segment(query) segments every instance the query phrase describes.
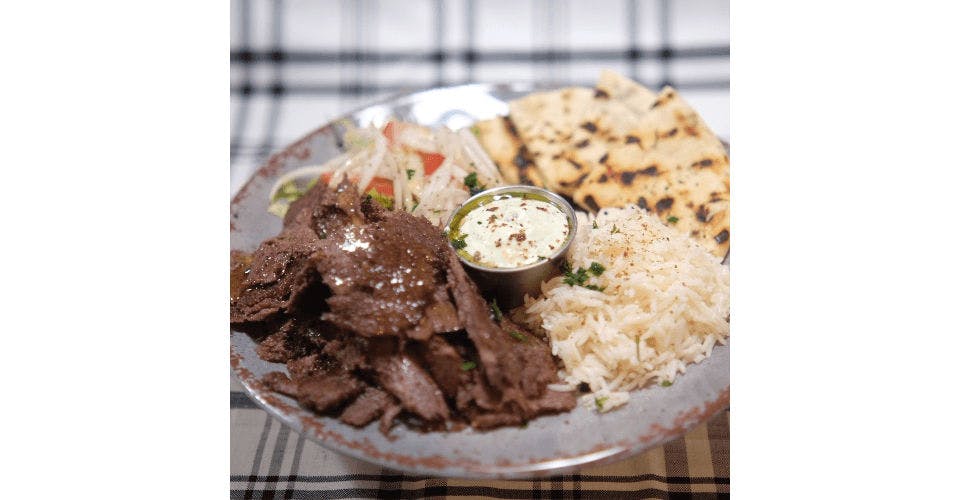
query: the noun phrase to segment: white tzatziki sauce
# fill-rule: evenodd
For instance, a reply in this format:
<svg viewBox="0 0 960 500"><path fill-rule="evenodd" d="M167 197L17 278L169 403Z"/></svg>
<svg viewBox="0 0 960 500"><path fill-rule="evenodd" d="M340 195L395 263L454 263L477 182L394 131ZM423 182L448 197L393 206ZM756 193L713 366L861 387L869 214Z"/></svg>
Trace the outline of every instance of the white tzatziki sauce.
<svg viewBox="0 0 960 500"><path fill-rule="evenodd" d="M506 268L521 267L551 257L565 244L570 230L570 224L566 214L553 204L546 201L513 195L500 195L485 203L476 206L462 218L457 231L465 244L460 253L473 262L487 267Z"/></svg>

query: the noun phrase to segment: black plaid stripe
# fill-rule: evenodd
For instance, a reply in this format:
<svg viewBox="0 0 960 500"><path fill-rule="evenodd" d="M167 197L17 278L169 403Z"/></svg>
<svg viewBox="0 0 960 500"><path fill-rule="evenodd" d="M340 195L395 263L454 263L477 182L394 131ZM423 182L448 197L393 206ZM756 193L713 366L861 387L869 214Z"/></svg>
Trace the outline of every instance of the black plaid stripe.
<svg viewBox="0 0 960 500"><path fill-rule="evenodd" d="M253 401L246 393L239 391L231 391L230 396L230 409L253 409L258 408L257 406Z"/></svg>
<svg viewBox="0 0 960 500"><path fill-rule="evenodd" d="M248 101L249 89L243 88L239 93L231 91L231 96L238 96L239 102L237 113L232 120L231 148L230 157L232 163L242 144L241 139L246 127L247 123ZM241 20L238 28L240 41L244 47L249 46L249 25L250 21L249 6L250 0L240 0ZM246 82L250 80L249 73L249 68L246 64L238 67L231 65L231 72L240 72L242 76L240 77L241 81Z"/></svg>
<svg viewBox="0 0 960 500"><path fill-rule="evenodd" d="M253 485L257 478L265 447L274 419L269 417L264 419L264 425L260 435L253 462L253 466L247 479L246 493L243 498L246 500L253 498L254 493L258 493Z"/></svg>
<svg viewBox="0 0 960 500"><path fill-rule="evenodd" d="M707 425L707 431L710 445L711 459L714 469L714 474L719 477L730 477L729 463L729 412L723 412L709 421Z"/></svg>
<svg viewBox="0 0 960 500"><path fill-rule="evenodd" d="M704 46L679 49L642 49L634 47L618 49L572 50L531 50L527 51L497 50L488 51L437 49L432 52L377 52L350 50L342 51L235 51L230 54L233 67L245 68L260 66L278 68L284 65L302 65L333 66L349 63L361 66L384 66L411 63L434 69L435 78L431 86L454 85L473 82L473 77L456 80L443 79L444 62L462 62L472 69L479 65L494 63L536 64L561 62L568 65L580 62L638 62L642 60L657 61L667 69L673 60L728 59L730 54L730 46ZM408 85L356 81L342 83L299 83L283 86L258 84L244 81L231 87L231 91L238 94L269 93L281 95L291 91L320 94L344 93L351 94L362 94L387 90L418 88L424 86L419 82ZM675 85L682 89L695 88L729 88L729 78L726 74L710 79L691 79L677 82L668 75L658 81L641 81L646 85L658 88L664 85ZM591 86L595 78L578 80L547 79L561 84L577 84Z"/></svg>

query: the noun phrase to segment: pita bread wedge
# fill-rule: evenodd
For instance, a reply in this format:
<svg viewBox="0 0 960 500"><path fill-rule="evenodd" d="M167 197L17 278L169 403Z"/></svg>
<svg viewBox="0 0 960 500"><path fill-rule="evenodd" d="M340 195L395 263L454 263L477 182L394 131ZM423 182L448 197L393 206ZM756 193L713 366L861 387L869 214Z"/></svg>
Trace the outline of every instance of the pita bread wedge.
<svg viewBox="0 0 960 500"><path fill-rule="evenodd" d="M621 102L639 116L646 114L657 99L657 94L628 78L610 70L602 70L596 86L597 92L605 93L613 100Z"/></svg>
<svg viewBox="0 0 960 500"><path fill-rule="evenodd" d="M610 98L609 94L595 89L579 87L569 87L560 90L534 93L510 103L510 118L515 124L519 136L530 152L546 187L551 190L568 196L572 195L593 169L601 166L605 158L609 143L620 143L624 133L637 121L638 115L622 103Z"/></svg>
<svg viewBox="0 0 960 500"><path fill-rule="evenodd" d="M716 255L723 257L729 248L729 160L724 147L695 111L672 88L666 87L627 135L628 139L610 148L603 167L591 171L572 196L578 204L595 211L603 207L614 207L634 203L655 213L665 222L688 234Z"/></svg>
<svg viewBox="0 0 960 500"><path fill-rule="evenodd" d="M505 180L508 184L525 184L543 187L543 182L526 147L517 135L516 129L508 117L497 117L491 119L478 122L473 126L473 130L477 136L478 140L498 167Z"/></svg>

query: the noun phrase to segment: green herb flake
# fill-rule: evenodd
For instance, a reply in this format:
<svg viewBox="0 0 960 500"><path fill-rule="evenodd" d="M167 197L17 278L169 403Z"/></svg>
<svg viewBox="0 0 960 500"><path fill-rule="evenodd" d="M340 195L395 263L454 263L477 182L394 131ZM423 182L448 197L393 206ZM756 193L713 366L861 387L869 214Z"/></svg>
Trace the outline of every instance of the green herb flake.
<svg viewBox="0 0 960 500"><path fill-rule="evenodd" d="M672 386L672 382L668 380L664 380L659 384L663 387L668 387Z"/></svg>
<svg viewBox="0 0 960 500"><path fill-rule="evenodd" d="M412 169L406 169L406 172L408 180L412 179L416 172L416 170Z"/></svg>
<svg viewBox="0 0 960 500"><path fill-rule="evenodd" d="M571 286L578 285L583 287L589 277L586 270L581 267L577 269L575 273L568 270L564 272L564 277L563 282Z"/></svg>
<svg viewBox="0 0 960 500"><path fill-rule="evenodd" d="M611 231L611 234L615 234L620 233L620 229L615 225L614 225Z"/></svg>
<svg viewBox="0 0 960 500"><path fill-rule="evenodd" d="M671 215L667 218L667 222L671 224L674 224L679 221L679 218Z"/></svg>
<svg viewBox="0 0 960 500"><path fill-rule="evenodd" d="M460 367L462 371L468 371L473 369L477 366L476 362L472 361L465 361L467 362L462 363Z"/></svg>
<svg viewBox="0 0 960 500"><path fill-rule="evenodd" d="M605 291L605 287L600 287L596 285L590 284L588 285L584 285L585 288L596 291L601 292Z"/></svg>
<svg viewBox="0 0 960 500"><path fill-rule="evenodd" d="M475 125L473 126L471 126L470 129L471 131L474 135L479 137L481 132L479 126Z"/></svg>
<svg viewBox="0 0 960 500"><path fill-rule="evenodd" d="M498 322L503 320L503 316L502 312L500 309L495 298L492 302L491 305L491 309L493 313L495 318Z"/></svg>
<svg viewBox="0 0 960 500"><path fill-rule="evenodd" d="M485 185L480 185L478 182L477 172L473 172L464 177L463 184L468 188L471 195L474 195L486 189Z"/></svg>
<svg viewBox="0 0 960 500"><path fill-rule="evenodd" d="M596 407L598 411L603 411L603 409L605 402L610 398L605 396L604 397L594 398Z"/></svg>
<svg viewBox="0 0 960 500"><path fill-rule="evenodd" d="M419 204L419 201L415 201L413 205L413 206L410 211L412 212L415 211Z"/></svg>
<svg viewBox="0 0 960 500"><path fill-rule="evenodd" d="M515 330L510 332L510 335L515 339L520 342L525 342L527 337L518 331Z"/></svg>
<svg viewBox="0 0 960 500"><path fill-rule="evenodd" d="M599 263L595 262L592 262L589 268L590 272L596 276L602 275L605 270L605 267Z"/></svg>
<svg viewBox="0 0 960 500"><path fill-rule="evenodd" d="M596 220L594 220L592 226L593 229L599 229L599 226Z"/></svg>
<svg viewBox="0 0 960 500"><path fill-rule="evenodd" d="M469 235L464 235L459 238L454 239L450 239L452 247L458 250L465 248L467 245L464 239Z"/></svg>
<svg viewBox="0 0 960 500"><path fill-rule="evenodd" d="M466 175L463 181L464 185L469 188L473 188L477 187L478 180L476 171Z"/></svg>

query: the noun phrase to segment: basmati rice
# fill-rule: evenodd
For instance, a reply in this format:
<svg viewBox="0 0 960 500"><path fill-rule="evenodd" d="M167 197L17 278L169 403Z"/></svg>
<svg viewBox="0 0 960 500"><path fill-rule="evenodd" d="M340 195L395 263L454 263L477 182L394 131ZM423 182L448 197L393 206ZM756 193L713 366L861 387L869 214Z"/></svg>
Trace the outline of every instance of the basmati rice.
<svg viewBox="0 0 960 500"><path fill-rule="evenodd" d="M606 269L599 275L588 273L589 279L581 286L566 284L562 275L542 284L543 295L536 299L527 298L522 319L530 327L546 333L550 339L553 353L564 362L560 377L568 391L586 382L592 392L581 397L581 403L604 412L628 402L630 390L652 383L670 384L678 373L684 373L687 364L699 362L708 357L716 343L725 344L729 333L729 269L715 256L688 237L667 226L646 211L633 205L620 209L604 209L595 218L579 212L579 230L567 256L571 268L588 270L595 261Z"/></svg>

